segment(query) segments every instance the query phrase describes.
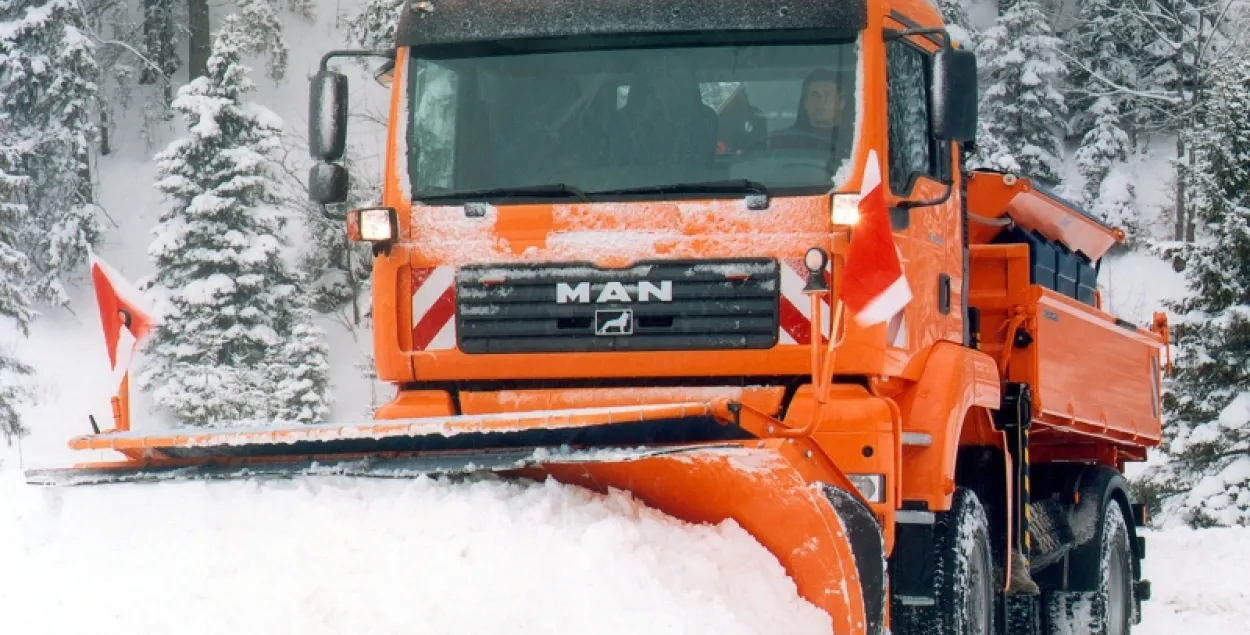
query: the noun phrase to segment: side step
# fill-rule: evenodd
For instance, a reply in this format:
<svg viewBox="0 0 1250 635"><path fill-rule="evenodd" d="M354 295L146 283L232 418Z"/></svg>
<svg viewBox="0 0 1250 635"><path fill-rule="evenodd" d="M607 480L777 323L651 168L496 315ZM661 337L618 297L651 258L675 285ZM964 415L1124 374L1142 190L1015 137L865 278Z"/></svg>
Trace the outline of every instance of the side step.
<svg viewBox="0 0 1250 635"><path fill-rule="evenodd" d="M903 446L910 447L931 447L933 440L931 434L923 432L911 432L903 431L901 440Z"/></svg>
<svg viewBox="0 0 1250 635"><path fill-rule="evenodd" d="M895 522L899 524L914 525L933 525L937 519L933 512L917 510L904 510L895 511Z"/></svg>

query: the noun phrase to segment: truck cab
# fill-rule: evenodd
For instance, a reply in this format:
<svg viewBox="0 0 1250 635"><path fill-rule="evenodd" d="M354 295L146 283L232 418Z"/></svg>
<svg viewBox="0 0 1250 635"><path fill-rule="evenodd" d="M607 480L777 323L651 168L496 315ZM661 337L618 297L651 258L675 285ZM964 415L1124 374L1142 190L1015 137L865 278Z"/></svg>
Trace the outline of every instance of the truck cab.
<svg viewBox="0 0 1250 635"><path fill-rule="evenodd" d="M808 7L781 2L655 3L544 2L500 4L485 15L460 2L412 3L398 30L383 204L396 218L395 235L376 264L375 328L380 377L402 387L382 417L472 410L490 392L594 386L757 385L792 393L810 376L810 342L830 338L832 309L826 297L818 327L813 331L804 256L813 247L828 253L825 277L836 280L858 213L860 181L869 156L879 157L893 227L913 301L885 324L861 329L849 320L835 374L917 381L936 342L967 342L963 201L959 186L959 140L975 126L975 66L960 63L933 7L917 1L898 8L855 0Z"/></svg>

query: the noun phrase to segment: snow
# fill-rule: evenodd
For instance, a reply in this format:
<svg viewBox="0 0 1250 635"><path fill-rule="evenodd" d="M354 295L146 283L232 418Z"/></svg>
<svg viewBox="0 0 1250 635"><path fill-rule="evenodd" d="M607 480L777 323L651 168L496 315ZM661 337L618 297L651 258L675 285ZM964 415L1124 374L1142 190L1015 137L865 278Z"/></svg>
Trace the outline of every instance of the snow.
<svg viewBox="0 0 1250 635"><path fill-rule="evenodd" d="M205 278L193 281L186 286L181 294L188 303L209 306L218 304L220 297L228 295L234 292L235 286L234 280L223 274L213 274Z"/></svg>
<svg viewBox="0 0 1250 635"><path fill-rule="evenodd" d="M1186 293L1184 275L1173 270L1171 263L1145 252L1136 251L1124 253L1113 253L1103 259L1099 279L1099 287L1103 295L1104 309L1121 318L1143 326L1151 324L1154 311L1165 311L1165 301L1178 300Z"/></svg>
<svg viewBox="0 0 1250 635"><path fill-rule="evenodd" d="M733 522L708 527L683 524L645 508L620 492L604 496L554 483L509 483L487 480L453 484L424 478L400 481L357 480L328 476L278 483L230 482L100 486L49 491L22 485L10 476L0 486L0 543L6 565L0 577L0 617L30 635L74 632L215 633L604 633L824 633L829 617L799 598L777 562Z"/></svg>
<svg viewBox="0 0 1250 635"><path fill-rule="evenodd" d="M1250 392L1243 392L1236 397L1224 409L1219 415L1218 420L1221 426L1228 429L1243 428L1250 419Z"/></svg>
<svg viewBox="0 0 1250 635"><path fill-rule="evenodd" d="M372 480L326 475L281 482L170 483L43 489L21 483L21 469L117 458L112 452L69 452L64 442L90 430L89 413L103 429L111 427L108 361L85 266L67 288L71 311L44 309L25 340L0 323L0 347L35 367L35 402L21 409L33 435L0 450L0 632L41 633L94 632L382 633L399 632L468 633L723 633L822 632L823 618L800 600L774 560L736 526L700 527L685 525L642 508L623 495L601 496L553 483L511 484L490 481ZM1250 600L1243 569L1250 560L1250 529L1150 531L1145 573L1155 587L1136 635L1243 633L1250 622ZM100 159L96 174L110 224L97 252L124 277L137 283L154 270L145 249L162 206L151 155L185 132L179 122L157 125L148 139L137 132L143 108L121 106L111 155ZM671 219L665 231L642 231L623 210L577 220L575 207L556 210L556 223L576 229L553 239L544 253L508 254L502 262L610 251L626 259L685 239L685 228L708 211L680 204L648 208L640 216ZM356 8L322 3L318 21L286 20L291 67L285 82L258 77L252 99L273 109L264 119L297 140L307 135L307 81L325 50L347 47L338 21ZM1180 297L1184 282L1166 260L1137 251L1107 257L1099 281L1111 311L1144 326L1164 299ZM335 400L331 420L358 420L393 390L361 375L373 342L368 332L326 315L317 324L328 332ZM1174 140L1162 135L1116 176L1135 185L1142 216L1166 233ZM467 219L461 207L433 209L417 228L442 238L448 264L495 253L493 209L484 219ZM350 154L368 169L380 162L381 132L360 122L384 106L387 94L352 62L335 62L351 79ZM736 200L713 204L725 237L712 243L727 250L747 240L760 249L793 239ZM147 433L169 428L147 394L134 394L135 427ZM1228 483L1250 479L1250 460L1232 461L1218 477ZM969 9L979 26L992 25L996 2L976 0ZM293 151L293 172L304 173L311 160ZM406 163L393 165L407 190ZM748 468L758 454L735 459ZM209 113L216 105L201 100L197 106Z"/></svg>
<svg viewBox="0 0 1250 635"><path fill-rule="evenodd" d="M469 481L358 479L323 475L288 481L187 482L50 489L24 485L15 469L0 469L0 557L7 563L0 575L0 623L24 624L20 632L35 635L71 632L288 633L567 633L821 633L826 619L797 597L775 561L736 525L693 526L656 514L620 493L601 495L553 483L507 483L488 479ZM1250 555L1250 528L1149 531L1145 575L1154 582L1137 635L1183 632L1212 635L1240 634L1250 616L1250 589L1237 582Z"/></svg>
<svg viewBox="0 0 1250 635"><path fill-rule="evenodd" d="M1134 634L1149 635L1171 633L1191 633L1205 635L1244 633L1250 621L1250 587L1245 584L1245 564L1250 561L1250 527L1194 530L1188 529L1174 529L1163 532L1146 532L1147 558L1144 562L1144 575L1152 581L1153 599L1143 604L1143 624L1135 629Z"/></svg>
<svg viewBox="0 0 1250 635"><path fill-rule="evenodd" d="M775 253L790 250L797 239L828 240L828 232L820 229L821 218L812 218L809 224L778 226L773 216L749 209L746 200L735 198L696 204L681 202L650 202L644 205L598 204L593 211L577 205L553 205L553 231L542 247L532 246L522 251L511 247L506 237L499 237L495 229L499 211L491 205L482 206L484 217L468 217L461 206L414 208L411 217L413 234L423 238L423 254L437 263L453 266L486 262L500 263L605 259L626 264L653 258L658 252L674 258L734 257L746 250L755 253ZM772 209L782 215L809 203L803 198L773 200Z"/></svg>

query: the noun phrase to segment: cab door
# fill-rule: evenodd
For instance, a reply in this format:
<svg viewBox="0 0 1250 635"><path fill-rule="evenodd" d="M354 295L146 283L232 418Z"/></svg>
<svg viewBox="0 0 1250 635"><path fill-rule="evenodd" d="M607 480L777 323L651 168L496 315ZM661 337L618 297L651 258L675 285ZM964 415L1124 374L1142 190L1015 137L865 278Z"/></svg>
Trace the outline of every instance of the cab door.
<svg viewBox="0 0 1250 635"><path fill-rule="evenodd" d="M936 142L931 127L932 96L930 91L934 57L939 44L925 35L898 37L897 33L913 27L892 18L886 20L887 146L883 179L892 196L891 217L908 282L913 292L913 301L890 322L887 339L891 359L899 362L943 339L963 343L963 314L964 244L960 192L957 184L949 188L944 182L957 178L954 144Z"/></svg>

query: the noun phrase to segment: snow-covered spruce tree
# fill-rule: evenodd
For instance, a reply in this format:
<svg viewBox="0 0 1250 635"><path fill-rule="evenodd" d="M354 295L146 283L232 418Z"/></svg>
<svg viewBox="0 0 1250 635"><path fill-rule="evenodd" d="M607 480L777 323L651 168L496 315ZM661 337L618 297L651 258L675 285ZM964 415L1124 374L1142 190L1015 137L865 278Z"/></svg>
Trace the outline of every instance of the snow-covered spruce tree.
<svg viewBox="0 0 1250 635"><path fill-rule="evenodd" d="M90 153L95 130L92 116L98 97L98 70L84 25L85 18L78 0L0 0L0 112L4 113L7 144L20 149L16 170L28 178L25 189L26 210L18 231L18 244L32 264L28 282L35 300L60 306L69 302L60 278L86 263L86 249L101 233L91 180Z"/></svg>
<svg viewBox="0 0 1250 635"><path fill-rule="evenodd" d="M23 177L11 171L20 155L16 148L4 145L4 141L0 138L0 325L7 327L3 322L12 322L23 335L27 334L28 325L34 316L30 303L24 294L25 287L23 283L28 267L26 257L16 246L19 218L25 211L20 191L26 181ZM29 368L0 349L0 437L6 441L25 432L16 408L18 403L28 397L18 377L31 374ZM5 131L0 119L0 135Z"/></svg>
<svg viewBox="0 0 1250 635"><path fill-rule="evenodd" d="M1126 230L1126 244L1135 242L1137 230L1136 215L1131 210L1135 194L1131 183L1117 179L1108 183L1108 178L1114 167L1127 161L1132 153L1131 142L1122 125L1123 119L1115 102L1106 96L1090 105L1089 112L1095 116L1094 124L1084 136L1074 158L1084 179L1084 186L1076 199L1089 208L1095 215L1113 225Z"/></svg>
<svg viewBox="0 0 1250 635"><path fill-rule="evenodd" d="M1136 93L1140 98L1135 119L1145 128L1176 137L1176 152L1173 202L1175 206L1173 240L1194 240L1198 220L1188 213L1192 210L1187 189L1196 159L1189 142L1190 132L1195 126L1195 119L1202 110L1214 74L1212 64L1246 26L1237 24L1236 0L1133 0L1124 4L1125 10L1132 12L1134 20L1144 27L1147 57L1139 63Z"/></svg>
<svg viewBox="0 0 1250 635"><path fill-rule="evenodd" d="M283 33L282 24L278 17L278 8L274 0L240 0L240 24L248 31L247 38L251 44L247 52L264 54L268 59L266 70L267 76L275 80L282 79L285 75L288 65L288 50ZM292 2L291 6L297 10L310 11L307 6Z"/></svg>
<svg viewBox="0 0 1250 635"><path fill-rule="evenodd" d="M301 422L323 421L330 413L328 348L324 342L324 333L311 324L309 312L304 311L303 319L296 323L282 349L281 359L290 363L276 363L269 366L271 373L270 382L275 388L275 400L279 407L274 419L282 421Z"/></svg>
<svg viewBox="0 0 1250 635"><path fill-rule="evenodd" d="M154 284L164 292L167 310L146 349L151 357L138 379L140 387L152 390L156 401L186 423L201 426L266 423L282 420L314 421L323 415L327 389L325 350L318 342L320 334L311 322L304 280L281 252L286 219L278 206L272 157L279 148L280 121L270 111L241 99L253 87L240 57L258 45L235 15L225 17L208 61L208 74L181 88L173 106L189 124L190 137L176 141L157 156L161 177L158 187L172 199L172 206L163 213L149 252L157 266Z"/></svg>
<svg viewBox="0 0 1250 635"><path fill-rule="evenodd" d="M963 0L938 0L937 4L950 33L955 40L959 42L967 50L976 50L977 31L966 8Z"/></svg>
<svg viewBox="0 0 1250 635"><path fill-rule="evenodd" d="M1122 120L1117 125L1132 140L1136 134L1139 103L1138 86L1140 76L1150 57L1147 48L1151 40L1146 26L1141 21L1133 5L1146 0L1082 0L1074 26L1066 33L1064 50L1070 61L1065 93L1066 103L1072 113L1069 130L1073 138L1084 138L1110 110L1104 102L1108 102ZM1106 126L1105 118L1101 125Z"/></svg>
<svg viewBox="0 0 1250 635"><path fill-rule="evenodd" d="M1250 105L1250 58L1228 55L1213 74L1209 99L1192 138L1196 165L1190 176L1190 205L1198 221L1199 237L1185 251L1189 296L1173 307L1180 315L1173 329L1180 354L1166 402L1165 447L1170 462L1147 474L1147 482L1162 496L1167 514L1195 526L1250 525L1250 367L1245 363L1250 354L1250 219Z"/></svg>
<svg viewBox="0 0 1250 635"><path fill-rule="evenodd" d="M362 47L386 49L395 45L396 31L405 1L401 0L365 0L359 13L348 22L348 37Z"/></svg>
<svg viewBox="0 0 1250 635"><path fill-rule="evenodd" d="M1015 0L999 17L995 25L979 35L977 52L984 70L981 83L983 89L977 151L970 162L973 166L1001 170L1026 175L1052 187L1060 181L1062 156L1061 133L1066 112L1063 96L1054 86L1066 70L1057 53L1062 42L1051 34L1049 20L1036 0Z"/></svg>

